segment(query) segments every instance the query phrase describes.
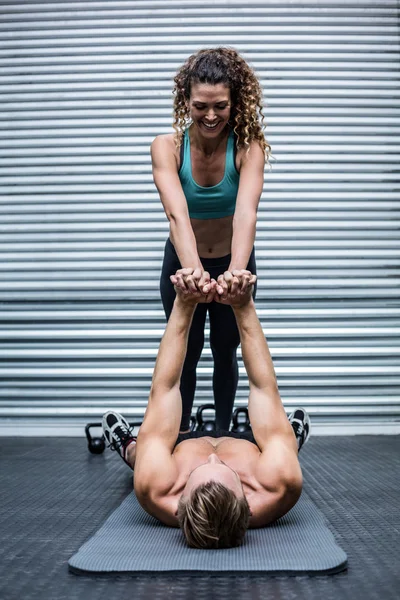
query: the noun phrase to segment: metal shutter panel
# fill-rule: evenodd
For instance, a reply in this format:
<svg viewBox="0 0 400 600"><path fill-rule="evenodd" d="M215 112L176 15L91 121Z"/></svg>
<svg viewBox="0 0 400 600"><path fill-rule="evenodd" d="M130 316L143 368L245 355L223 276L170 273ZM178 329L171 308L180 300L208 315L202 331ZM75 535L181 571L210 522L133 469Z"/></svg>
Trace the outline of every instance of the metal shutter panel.
<svg viewBox="0 0 400 600"><path fill-rule="evenodd" d="M201 47L233 45L253 64L264 86L268 137L278 161L267 175L260 208L256 247L259 274L258 311L272 350L282 396L287 410L300 403L309 410L317 431L370 431L372 423L393 432L399 419L399 177L398 4L394 1L218 1L131 1L101 2L9 2L0 8L1 111L0 116L0 254L0 397L1 433L82 433L82 425L112 407L133 418L143 416L157 349L165 322L157 288L168 225L152 180L148 146L156 134L171 131L172 76L188 55ZM211 400L211 355L207 341L198 370L197 404ZM244 404L248 393L243 365L236 404Z"/></svg>

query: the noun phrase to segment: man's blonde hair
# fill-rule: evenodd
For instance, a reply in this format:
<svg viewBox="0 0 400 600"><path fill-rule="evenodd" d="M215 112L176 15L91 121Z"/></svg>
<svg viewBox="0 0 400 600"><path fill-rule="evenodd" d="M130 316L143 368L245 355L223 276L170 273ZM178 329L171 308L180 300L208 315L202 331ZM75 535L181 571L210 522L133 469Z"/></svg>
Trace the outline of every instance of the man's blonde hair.
<svg viewBox="0 0 400 600"><path fill-rule="evenodd" d="M187 499L180 498L178 509L178 517L179 525L183 532L189 546L197 548L215 549L239 546L243 541L249 523L250 511L248 503L245 496L237 497L233 491L217 481L210 481L195 488Z"/></svg>

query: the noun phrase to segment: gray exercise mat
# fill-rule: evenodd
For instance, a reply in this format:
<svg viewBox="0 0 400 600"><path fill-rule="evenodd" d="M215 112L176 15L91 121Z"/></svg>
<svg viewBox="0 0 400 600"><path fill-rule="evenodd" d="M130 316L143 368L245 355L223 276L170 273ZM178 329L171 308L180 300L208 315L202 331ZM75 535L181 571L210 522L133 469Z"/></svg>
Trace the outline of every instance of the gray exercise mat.
<svg viewBox="0 0 400 600"><path fill-rule="evenodd" d="M345 553L336 543L320 511L304 492L295 507L275 524L259 529L250 529L246 534L244 545L237 548L214 550L191 549L187 546L179 529L166 527L142 510L133 491L111 515L102 526L79 550L69 561L70 570L77 573L130 573L134 574L145 573L222 573L233 572L287 574L305 573L310 574L322 574L335 573L346 569L347 557Z"/></svg>

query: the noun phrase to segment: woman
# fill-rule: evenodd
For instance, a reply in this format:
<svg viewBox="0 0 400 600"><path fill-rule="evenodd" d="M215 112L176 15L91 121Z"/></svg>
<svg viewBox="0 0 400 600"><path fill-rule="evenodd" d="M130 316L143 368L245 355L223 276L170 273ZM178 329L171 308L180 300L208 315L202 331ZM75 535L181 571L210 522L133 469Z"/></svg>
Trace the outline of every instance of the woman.
<svg viewBox="0 0 400 600"><path fill-rule="evenodd" d="M270 152L270 147L265 140L262 129L261 87L253 71L235 50L228 48L204 49L191 56L175 76L174 125L175 133L157 136L151 146L153 176L167 217L170 222L170 237L166 243L160 284L162 303L168 320L176 295L170 277L177 272L176 285L203 288L213 277L225 291L234 271L248 270L247 277L256 273L254 249L257 209L263 185L264 163ZM213 388L216 410L216 428L225 430L229 428L238 380L237 350L240 340L232 308L222 303L198 304L189 335L188 348L181 379L181 391L183 407L181 431L188 431L196 384L196 368L203 348L205 319L208 310L210 323L210 343L214 361Z"/></svg>

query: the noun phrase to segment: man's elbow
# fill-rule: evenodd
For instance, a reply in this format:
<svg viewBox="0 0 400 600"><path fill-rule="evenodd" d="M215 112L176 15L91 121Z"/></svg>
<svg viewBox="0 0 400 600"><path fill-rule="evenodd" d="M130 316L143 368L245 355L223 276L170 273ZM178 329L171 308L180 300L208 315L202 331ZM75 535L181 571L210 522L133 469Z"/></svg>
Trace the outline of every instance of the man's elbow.
<svg viewBox="0 0 400 600"><path fill-rule="evenodd" d="M301 495L303 486L303 480L302 476L301 471L292 474L286 478L285 483L285 495L292 503L292 507L298 501Z"/></svg>
<svg viewBox="0 0 400 600"><path fill-rule="evenodd" d="M145 510L151 503L151 483L148 477L144 473L141 475L135 471L134 482L134 491L137 498L140 504Z"/></svg>

